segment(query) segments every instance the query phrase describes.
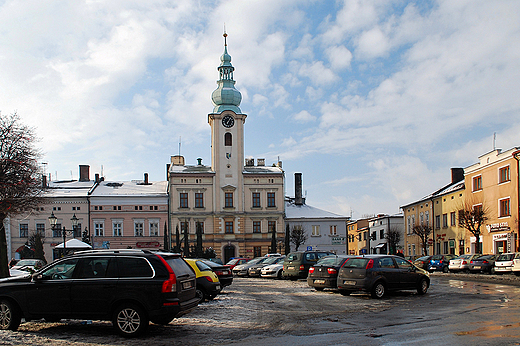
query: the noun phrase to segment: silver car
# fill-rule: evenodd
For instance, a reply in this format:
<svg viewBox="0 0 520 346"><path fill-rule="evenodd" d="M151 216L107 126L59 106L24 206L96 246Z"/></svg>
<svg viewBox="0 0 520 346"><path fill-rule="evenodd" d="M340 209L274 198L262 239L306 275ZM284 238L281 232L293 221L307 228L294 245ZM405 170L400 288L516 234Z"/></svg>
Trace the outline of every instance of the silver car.
<svg viewBox="0 0 520 346"><path fill-rule="evenodd" d="M494 265L495 271L495 273L499 274L504 273L511 273L512 271L513 261L515 257L516 253L503 253L498 256L496 260Z"/></svg>
<svg viewBox="0 0 520 346"><path fill-rule="evenodd" d="M469 269L469 265L471 260L478 257L479 256L481 256L481 254L465 254L449 261L449 265L448 267L450 272L468 271Z"/></svg>

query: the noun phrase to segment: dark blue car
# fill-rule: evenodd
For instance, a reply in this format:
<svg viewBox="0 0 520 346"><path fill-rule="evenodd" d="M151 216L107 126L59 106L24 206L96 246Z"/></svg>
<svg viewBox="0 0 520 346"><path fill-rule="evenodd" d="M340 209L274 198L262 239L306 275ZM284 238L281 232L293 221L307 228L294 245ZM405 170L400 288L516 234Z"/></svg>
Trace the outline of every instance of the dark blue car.
<svg viewBox="0 0 520 346"><path fill-rule="evenodd" d="M449 261L457 256L449 254L448 254L446 255L435 255L430 258L430 262L428 266L428 270L429 272L440 271L447 273L449 270L448 265L449 267Z"/></svg>

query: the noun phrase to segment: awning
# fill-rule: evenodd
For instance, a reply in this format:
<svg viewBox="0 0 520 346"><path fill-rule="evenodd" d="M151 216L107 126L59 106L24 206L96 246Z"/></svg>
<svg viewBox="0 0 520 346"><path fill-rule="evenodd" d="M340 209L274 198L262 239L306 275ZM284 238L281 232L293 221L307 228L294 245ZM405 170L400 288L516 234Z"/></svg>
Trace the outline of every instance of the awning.
<svg viewBox="0 0 520 346"><path fill-rule="evenodd" d="M377 248L381 248L385 246L387 244L385 243L380 243L376 246L374 247Z"/></svg>
<svg viewBox="0 0 520 346"><path fill-rule="evenodd" d="M92 246L77 239L72 239L65 242L65 247L68 249L90 249L93 247ZM64 247L63 243L62 243L58 245L54 248L60 249L64 248Z"/></svg>

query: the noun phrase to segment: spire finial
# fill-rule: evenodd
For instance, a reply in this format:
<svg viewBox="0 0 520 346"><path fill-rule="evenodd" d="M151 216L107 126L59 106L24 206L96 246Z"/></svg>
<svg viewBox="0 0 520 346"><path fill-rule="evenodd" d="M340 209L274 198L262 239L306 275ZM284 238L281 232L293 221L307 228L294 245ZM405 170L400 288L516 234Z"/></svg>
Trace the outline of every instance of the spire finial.
<svg viewBox="0 0 520 346"><path fill-rule="evenodd" d="M223 36L225 40L225 46L227 46L227 36L228 36L226 32L225 23L224 24L224 32Z"/></svg>

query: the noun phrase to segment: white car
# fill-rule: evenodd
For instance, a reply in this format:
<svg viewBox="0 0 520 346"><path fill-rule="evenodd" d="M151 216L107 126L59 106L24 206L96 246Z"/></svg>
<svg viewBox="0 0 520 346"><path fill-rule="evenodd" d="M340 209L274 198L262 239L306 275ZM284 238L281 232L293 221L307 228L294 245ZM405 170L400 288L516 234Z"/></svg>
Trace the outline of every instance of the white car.
<svg viewBox="0 0 520 346"><path fill-rule="evenodd" d="M277 278L281 279L282 277L283 266L283 262L281 263L277 263L266 266L261 269L261 277L268 278Z"/></svg>
<svg viewBox="0 0 520 346"><path fill-rule="evenodd" d="M514 258L513 260L512 271L515 275L520 276L520 253L516 253Z"/></svg>
<svg viewBox="0 0 520 346"><path fill-rule="evenodd" d="M504 253L499 255L495 261L494 267L495 271L495 273L499 274L504 273L510 273L512 272L513 260L518 253Z"/></svg>
<svg viewBox="0 0 520 346"><path fill-rule="evenodd" d="M449 261L448 269L452 272L467 271L469 270L469 265L471 260L481 255L479 254L465 254Z"/></svg>

